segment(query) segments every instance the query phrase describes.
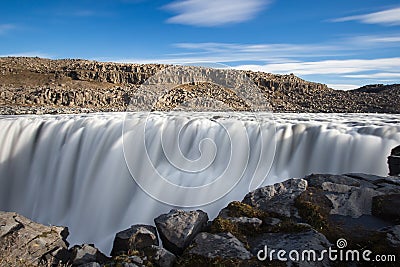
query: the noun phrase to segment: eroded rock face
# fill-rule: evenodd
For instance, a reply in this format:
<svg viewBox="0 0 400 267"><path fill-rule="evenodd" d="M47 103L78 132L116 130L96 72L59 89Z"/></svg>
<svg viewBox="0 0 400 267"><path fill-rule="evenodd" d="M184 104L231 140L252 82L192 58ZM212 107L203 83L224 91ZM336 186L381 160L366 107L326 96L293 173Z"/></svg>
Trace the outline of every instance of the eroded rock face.
<svg viewBox="0 0 400 267"><path fill-rule="evenodd" d="M129 251L138 250L154 245L158 246L159 243L158 240L156 229L154 226L146 225L134 225L127 229L122 231L116 234L114 241L113 246L111 253L112 256L116 256L122 253L127 254Z"/></svg>
<svg viewBox="0 0 400 267"><path fill-rule="evenodd" d="M125 111L135 91L152 76L160 71L164 71L171 66L158 64L123 64L82 60L53 60L37 58L17 57L0 58L0 114L68 113L110 111ZM292 74L286 75L236 70L238 76L248 77L251 82L258 86L273 111L284 112L363 112L400 113L400 85L385 86L380 84L372 90L368 88L350 91L333 90L323 84L306 81ZM202 90L199 86L194 86L189 90L184 90L173 96L166 98L162 107L173 107L175 100L184 96L190 97L198 94L190 92ZM177 81L183 77L167 71L163 78L169 78L164 82ZM243 110L243 106L229 100L231 106ZM231 79L223 73L218 73L218 79ZM215 90L216 94L207 95L214 98L219 96ZM206 69L205 74L210 71Z"/></svg>
<svg viewBox="0 0 400 267"><path fill-rule="evenodd" d="M64 227L48 226L36 223L22 216L12 212L0 212L0 266L19 266L25 264L39 265L40 264L57 264L61 262L67 263L71 257L68 251L68 243L66 239L68 235L68 228Z"/></svg>
<svg viewBox="0 0 400 267"><path fill-rule="evenodd" d="M154 220L161 239L165 248L175 254L181 254L186 247L188 247L191 242L200 231L206 226L208 219L208 215L204 212L200 210L185 212L187 211L173 209L167 214L161 215Z"/></svg>
<svg viewBox="0 0 400 267"><path fill-rule="evenodd" d="M224 259L231 258L242 260L246 260L251 259L252 255L244 246L239 240L230 233L226 233L214 234L204 232L197 235L193 242L192 247L186 252L189 254L193 254L207 258L211 258L211 259L219 257Z"/></svg>
<svg viewBox="0 0 400 267"><path fill-rule="evenodd" d="M243 202L249 205L257 208L263 211L273 213L287 217L298 217L297 210L294 206L294 201L300 194L306 190L307 186L307 181L303 179L291 179L284 182L260 188L246 195Z"/></svg>

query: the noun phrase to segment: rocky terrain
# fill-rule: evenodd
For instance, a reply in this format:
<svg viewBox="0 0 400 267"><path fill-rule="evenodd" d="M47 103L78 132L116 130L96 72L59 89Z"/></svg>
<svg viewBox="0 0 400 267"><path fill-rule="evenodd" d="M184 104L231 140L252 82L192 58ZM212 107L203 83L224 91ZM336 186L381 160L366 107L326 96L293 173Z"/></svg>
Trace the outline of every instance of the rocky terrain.
<svg viewBox="0 0 400 267"><path fill-rule="evenodd" d="M140 266L294 266L357 266L362 265L377 266L376 259L387 259L383 266L397 266L400 259L400 211L397 207L400 203L400 173L397 162L390 161L391 157L400 157L399 153L400 147L396 147L389 158L391 176L383 177L358 173L340 175L314 174L263 187L247 194L241 202L237 201L231 202L211 221L206 213L200 210L187 211L174 209L154 219L155 225L134 225L115 234L111 255L107 256L91 244L76 245L70 248L67 241L68 229L63 227L41 225L13 212L0 212L0 266L79 266L83 267L114 266L136 267ZM320 257L324 250L335 250L336 260L327 255ZM302 258L303 252L313 250L317 254L308 254ZM286 251L286 256L279 255L278 250ZM293 249L300 254L289 254ZM352 254L345 254L349 249Z"/></svg>
<svg viewBox="0 0 400 267"><path fill-rule="evenodd" d="M129 105L140 107L133 99L134 95L140 95L141 85L158 72L172 66L156 64L121 64L72 59L59 60L19 57L0 58L0 114L44 114L119 111L129 110ZM351 91L342 91L330 89L326 85L305 81L293 75L278 75L259 72L243 71L235 71L239 75L246 75L260 90L262 99L271 110L277 112L367 112L400 113L400 85L393 85L387 86L381 85L367 86ZM248 107L241 97L228 89L205 83L188 83L172 89L165 94L155 108L159 110L169 110L177 107L187 100L205 97L222 101L232 110L248 110ZM228 75L222 70L217 74L221 76ZM191 70L196 67L184 67ZM200 105L203 103L196 103L192 105Z"/></svg>

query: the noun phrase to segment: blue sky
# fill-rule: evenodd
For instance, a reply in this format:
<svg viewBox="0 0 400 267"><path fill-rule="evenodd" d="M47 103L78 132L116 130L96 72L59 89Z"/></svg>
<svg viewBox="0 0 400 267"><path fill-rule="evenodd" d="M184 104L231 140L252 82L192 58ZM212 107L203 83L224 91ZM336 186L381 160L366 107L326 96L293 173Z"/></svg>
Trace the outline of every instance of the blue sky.
<svg viewBox="0 0 400 267"><path fill-rule="evenodd" d="M346 89L373 83L400 83L400 0L337 0L333 1L309 0L187 0L165 1L135 0L76 0L48 1L14 0L2 2L0 6L0 56L36 56L52 58L79 58L108 61L148 63L180 63L217 62L236 68L284 74L293 73L307 80L325 83L336 89Z"/></svg>

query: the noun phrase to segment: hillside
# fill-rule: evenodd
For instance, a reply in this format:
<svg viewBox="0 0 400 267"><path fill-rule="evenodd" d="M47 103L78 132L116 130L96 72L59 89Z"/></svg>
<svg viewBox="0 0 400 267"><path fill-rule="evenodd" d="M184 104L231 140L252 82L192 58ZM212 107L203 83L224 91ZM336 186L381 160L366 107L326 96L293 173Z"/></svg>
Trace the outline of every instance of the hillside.
<svg viewBox="0 0 400 267"><path fill-rule="evenodd" d="M77 113L86 112L113 111L125 111L131 101L132 95L140 89L140 85L161 70L166 69L169 65L153 64L123 64L91 61L76 59L53 60L38 58L14 57L0 58L0 114L9 114ZM236 71L247 76L261 89L266 102L274 112L363 112L400 113L400 100L399 85L384 86L384 85L367 86L351 91L342 91L330 89L324 84L309 82L292 75L281 75L258 72L244 71ZM233 92L205 84L186 84L163 98L157 109L166 110L176 107L185 100L200 97L204 95L225 102L234 110L247 110L246 103L235 97Z"/></svg>

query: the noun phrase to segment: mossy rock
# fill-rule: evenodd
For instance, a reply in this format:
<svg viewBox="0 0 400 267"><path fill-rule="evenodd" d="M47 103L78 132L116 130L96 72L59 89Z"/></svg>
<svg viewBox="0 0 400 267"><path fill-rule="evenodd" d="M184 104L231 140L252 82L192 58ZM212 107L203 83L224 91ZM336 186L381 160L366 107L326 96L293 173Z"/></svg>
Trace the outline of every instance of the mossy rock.
<svg viewBox="0 0 400 267"><path fill-rule="evenodd" d="M226 209L228 210L227 215L231 217L244 217L261 219L263 222L260 227L255 227L251 225L242 224L233 222L227 218L224 218L220 216L216 217L212 222L209 232L214 234L221 233L226 233L228 232L232 234L248 247L247 237L256 236L263 233L296 233L306 231L310 229L310 226L298 223L289 218L278 216L274 214L273 217L269 214L265 212L252 207L249 205L236 201L229 204ZM276 218L279 217L280 222L274 225L271 225L265 222L268 218Z"/></svg>
<svg viewBox="0 0 400 267"><path fill-rule="evenodd" d="M314 187L309 187L308 189L298 196L295 200L295 206L298 210L300 217L306 222L319 231L326 229L328 226L328 219L330 211L332 207L332 203L324 194L322 190Z"/></svg>
<svg viewBox="0 0 400 267"><path fill-rule="evenodd" d="M228 215L232 217L243 217L254 218L265 219L263 218L270 216L266 212L262 211L247 204L237 201L235 201L230 203L227 207L228 211Z"/></svg>

